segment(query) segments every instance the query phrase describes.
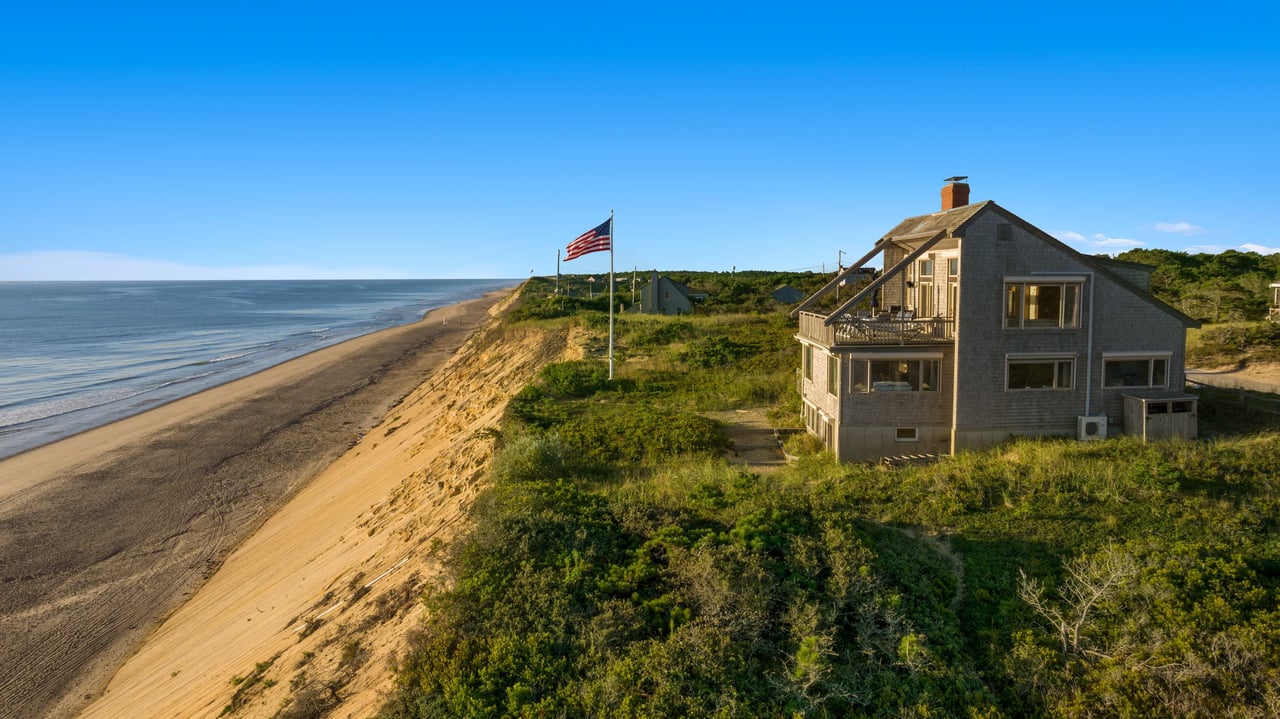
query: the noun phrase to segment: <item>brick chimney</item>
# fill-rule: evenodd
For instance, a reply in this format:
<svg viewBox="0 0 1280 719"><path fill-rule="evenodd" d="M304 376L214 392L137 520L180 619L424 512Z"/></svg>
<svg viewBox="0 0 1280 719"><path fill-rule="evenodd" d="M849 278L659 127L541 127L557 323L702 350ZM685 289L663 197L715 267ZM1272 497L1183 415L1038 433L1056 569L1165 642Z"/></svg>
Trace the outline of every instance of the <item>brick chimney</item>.
<svg viewBox="0 0 1280 719"><path fill-rule="evenodd" d="M942 209L944 211L969 204L969 186L965 181L968 176L956 176L947 179L941 191Z"/></svg>

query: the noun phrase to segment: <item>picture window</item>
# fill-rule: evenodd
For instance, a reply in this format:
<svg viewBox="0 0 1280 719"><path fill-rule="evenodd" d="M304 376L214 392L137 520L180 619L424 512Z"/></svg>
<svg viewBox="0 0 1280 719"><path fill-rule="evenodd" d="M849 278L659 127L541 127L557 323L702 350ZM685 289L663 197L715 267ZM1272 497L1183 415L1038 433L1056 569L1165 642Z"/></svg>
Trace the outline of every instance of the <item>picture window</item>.
<svg viewBox="0 0 1280 719"><path fill-rule="evenodd" d="M863 392L929 392L938 391L939 364L938 360L904 359L857 359L852 361L853 375L853 390Z"/></svg>
<svg viewBox="0 0 1280 719"><path fill-rule="evenodd" d="M1063 283L1041 284L1018 282L1005 283L1005 327L1011 329L1075 329L1078 325L1080 283Z"/></svg>
<svg viewBox="0 0 1280 719"><path fill-rule="evenodd" d="M1110 388L1137 387L1165 388L1168 383L1168 359L1163 357L1151 357L1147 358L1104 358L1104 386Z"/></svg>
<svg viewBox="0 0 1280 719"><path fill-rule="evenodd" d="M1007 360L1007 373L1006 388L1010 390L1041 389L1072 389L1074 385L1074 360L1070 358L1019 358Z"/></svg>

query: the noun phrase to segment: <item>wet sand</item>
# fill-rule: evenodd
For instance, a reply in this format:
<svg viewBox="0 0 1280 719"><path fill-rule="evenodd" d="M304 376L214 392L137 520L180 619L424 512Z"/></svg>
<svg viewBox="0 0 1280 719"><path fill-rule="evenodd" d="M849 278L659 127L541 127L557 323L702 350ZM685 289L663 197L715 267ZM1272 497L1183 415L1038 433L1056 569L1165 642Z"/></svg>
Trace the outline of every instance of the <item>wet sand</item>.
<svg viewBox="0 0 1280 719"><path fill-rule="evenodd" d="M104 427L0 461L0 667L0 704L7 718L71 716L93 696L152 628L208 578L228 554L310 479L336 459L448 357L488 318L487 309L504 294L498 294L432 311L422 322L358 338Z"/></svg>

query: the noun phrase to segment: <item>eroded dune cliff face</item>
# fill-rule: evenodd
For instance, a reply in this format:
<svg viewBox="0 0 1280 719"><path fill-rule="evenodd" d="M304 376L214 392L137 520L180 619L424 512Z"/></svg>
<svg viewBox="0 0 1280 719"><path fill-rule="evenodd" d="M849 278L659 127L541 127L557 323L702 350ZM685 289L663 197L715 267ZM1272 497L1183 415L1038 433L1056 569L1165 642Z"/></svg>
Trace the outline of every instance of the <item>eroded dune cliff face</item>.
<svg viewBox="0 0 1280 719"><path fill-rule="evenodd" d="M505 406L542 365L570 354L565 332L528 326L506 327L497 322L517 298L493 308L491 321L344 456L327 468L231 556L205 586L158 628L116 675L103 696L85 711L84 716L184 717L228 715L238 717L304 716L365 717L374 714L391 682L391 664L421 619L421 593L440 572L440 552L465 526L466 509L483 486Z"/></svg>

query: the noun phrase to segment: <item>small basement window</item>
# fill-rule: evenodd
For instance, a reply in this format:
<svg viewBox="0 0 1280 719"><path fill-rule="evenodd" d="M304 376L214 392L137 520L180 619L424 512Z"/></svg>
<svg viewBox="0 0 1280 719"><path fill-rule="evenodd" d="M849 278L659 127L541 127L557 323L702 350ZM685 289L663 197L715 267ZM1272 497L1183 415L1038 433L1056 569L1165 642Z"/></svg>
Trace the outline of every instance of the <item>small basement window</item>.
<svg viewBox="0 0 1280 719"><path fill-rule="evenodd" d="M918 432L918 428L912 427L900 427L895 429L895 437L896 441L918 441L919 437Z"/></svg>

